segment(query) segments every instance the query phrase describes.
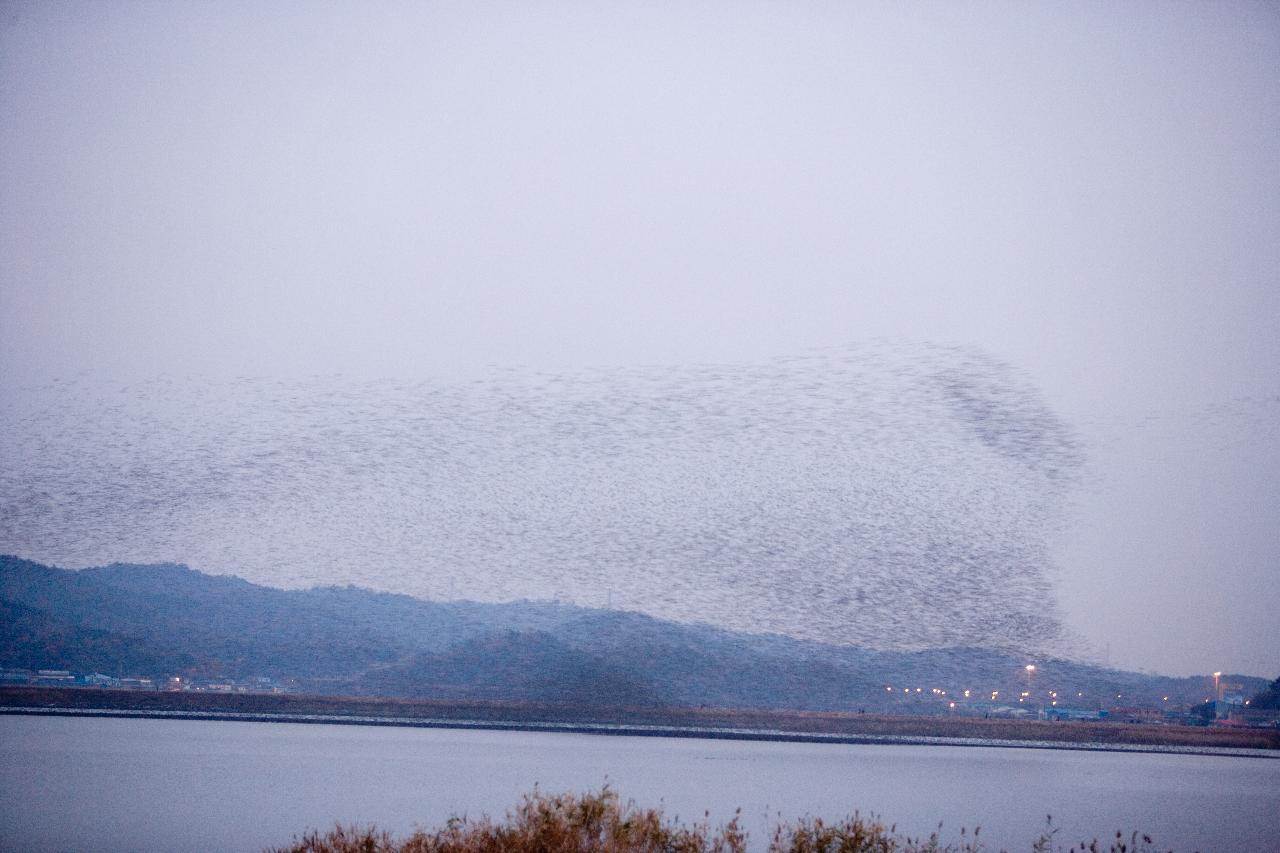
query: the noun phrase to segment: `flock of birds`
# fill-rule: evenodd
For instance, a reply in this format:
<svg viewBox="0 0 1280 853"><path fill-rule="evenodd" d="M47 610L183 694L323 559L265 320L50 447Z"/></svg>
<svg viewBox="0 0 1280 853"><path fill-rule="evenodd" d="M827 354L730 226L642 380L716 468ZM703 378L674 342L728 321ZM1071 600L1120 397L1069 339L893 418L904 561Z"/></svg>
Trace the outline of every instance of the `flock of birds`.
<svg viewBox="0 0 1280 853"><path fill-rule="evenodd" d="M349 584L437 599L545 599L644 612L662 618L891 650L966 645L1048 649L1065 638L1053 599L1048 545L1082 461L1078 442L1013 369L979 352L924 345L857 347L756 363L594 371L554 375L497 370L484 381L400 383L343 379L207 381L164 377L125 387L92 376L6 391L0 406L0 551L65 566L172 561L282 587Z"/></svg>

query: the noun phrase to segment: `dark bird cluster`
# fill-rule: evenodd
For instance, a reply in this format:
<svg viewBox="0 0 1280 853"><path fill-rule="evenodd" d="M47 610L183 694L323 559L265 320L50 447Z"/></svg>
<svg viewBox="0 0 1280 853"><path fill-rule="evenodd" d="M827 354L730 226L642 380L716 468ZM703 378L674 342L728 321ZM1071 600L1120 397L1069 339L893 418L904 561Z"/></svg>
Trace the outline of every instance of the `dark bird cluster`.
<svg viewBox="0 0 1280 853"><path fill-rule="evenodd" d="M345 379L207 381L166 378L125 386L91 376L6 392L0 414L0 550L64 565L175 560L285 588L347 583L430 598L496 601L544 599L638 611L668 619L887 649L971 645L1050 649L1064 639L1052 597L1048 543L1081 461L1073 435L1012 368L978 352L932 346L862 346L756 363L545 374L504 371L471 383L364 382Z"/></svg>

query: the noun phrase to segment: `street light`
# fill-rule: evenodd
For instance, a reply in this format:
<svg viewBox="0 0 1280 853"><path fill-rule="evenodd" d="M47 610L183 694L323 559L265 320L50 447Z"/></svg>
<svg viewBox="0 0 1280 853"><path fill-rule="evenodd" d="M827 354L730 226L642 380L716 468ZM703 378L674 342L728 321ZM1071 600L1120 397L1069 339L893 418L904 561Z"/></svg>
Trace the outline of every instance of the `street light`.
<svg viewBox="0 0 1280 853"><path fill-rule="evenodd" d="M1215 702L1221 701L1220 682L1221 672L1214 672L1215 692L1214 694Z"/></svg>

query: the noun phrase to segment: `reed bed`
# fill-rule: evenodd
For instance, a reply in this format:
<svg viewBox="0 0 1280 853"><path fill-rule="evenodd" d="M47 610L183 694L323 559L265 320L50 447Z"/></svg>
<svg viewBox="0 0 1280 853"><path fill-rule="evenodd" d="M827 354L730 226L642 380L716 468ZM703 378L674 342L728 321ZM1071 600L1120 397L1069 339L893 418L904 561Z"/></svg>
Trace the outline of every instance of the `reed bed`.
<svg viewBox="0 0 1280 853"><path fill-rule="evenodd" d="M666 817L661 809L637 807L633 802L623 803L618 794L607 786L598 792L547 794L537 790L524 796L520 804L499 823L486 816L476 819L453 817L436 830L419 830L401 840L373 827L339 826L325 833L311 831L287 847L273 848L267 853L746 853L749 842L738 815L713 829L705 816L702 822L686 825ZM980 841L980 832L962 832L960 841L944 843L936 832L925 838L911 838L873 817L854 814L834 822L812 817L776 824L766 849L771 853L993 853ZM1050 819L1045 832L1028 844L1032 853L1157 853L1150 838L1136 833L1126 837L1118 833L1110 842L1089 841L1067 847L1054 843L1057 832Z"/></svg>

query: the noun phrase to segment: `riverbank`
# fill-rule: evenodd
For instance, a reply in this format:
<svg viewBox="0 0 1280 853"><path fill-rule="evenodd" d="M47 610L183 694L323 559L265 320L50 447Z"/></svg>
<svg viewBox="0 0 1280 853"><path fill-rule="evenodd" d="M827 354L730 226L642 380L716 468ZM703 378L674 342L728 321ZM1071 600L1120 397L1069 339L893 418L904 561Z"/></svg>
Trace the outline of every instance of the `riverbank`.
<svg viewBox="0 0 1280 853"><path fill-rule="evenodd" d="M539 704L259 694L233 694L24 687L0 687L0 713L174 718L533 731L556 731L589 734L866 744L885 743L968 745L1252 755L1280 758L1280 730L1202 727L1081 721L1063 722L952 717L898 716L743 709L641 708L592 708Z"/></svg>

